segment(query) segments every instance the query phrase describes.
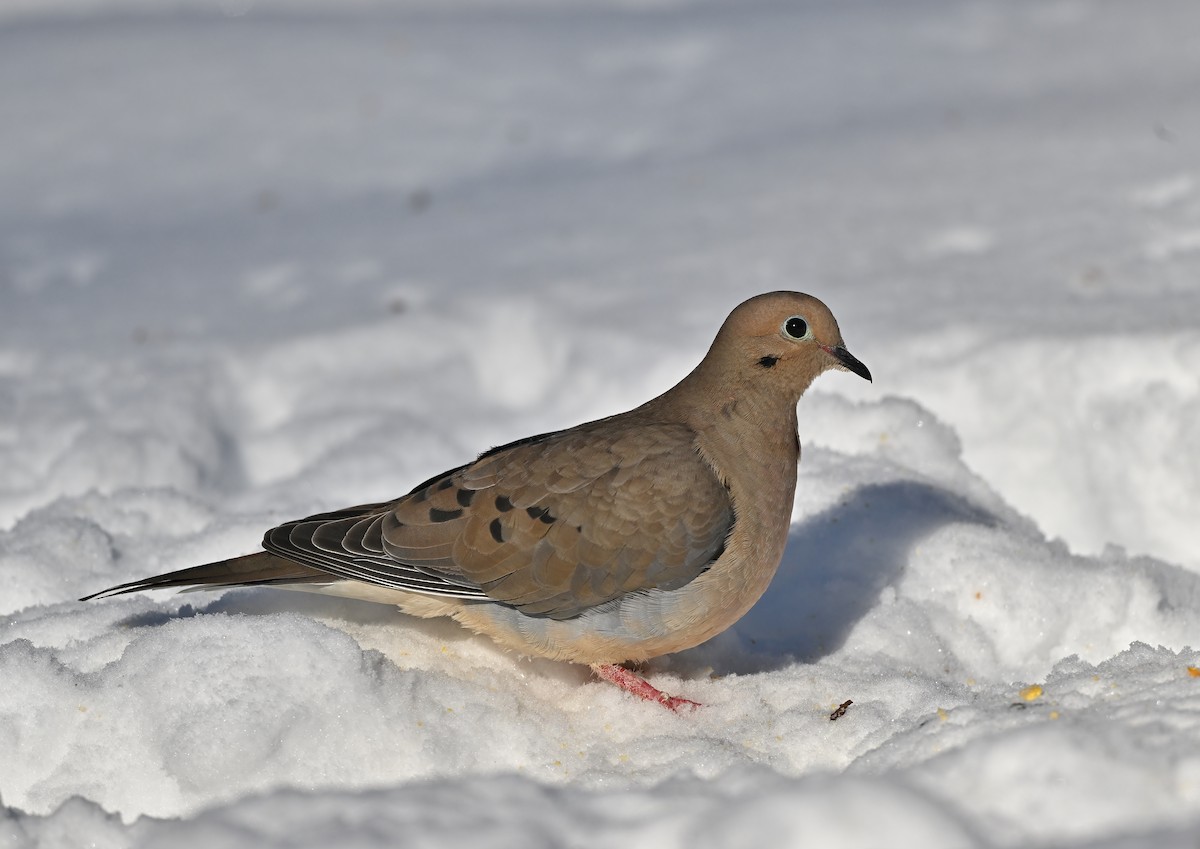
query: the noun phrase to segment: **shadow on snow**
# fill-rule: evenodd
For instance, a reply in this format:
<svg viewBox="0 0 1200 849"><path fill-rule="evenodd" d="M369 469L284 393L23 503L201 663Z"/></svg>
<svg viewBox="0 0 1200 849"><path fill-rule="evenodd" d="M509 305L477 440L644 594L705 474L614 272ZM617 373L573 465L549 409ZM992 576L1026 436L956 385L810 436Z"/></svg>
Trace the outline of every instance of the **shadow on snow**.
<svg viewBox="0 0 1200 849"><path fill-rule="evenodd" d="M684 675L695 667L710 666L718 673L748 673L778 669L797 663L811 663L841 647L857 623L879 602L881 591L900 577L916 544L943 526L958 523L996 525L997 518L950 491L912 480L859 487L838 505L793 525L778 574L760 602L724 636L679 656L679 662L671 665Z"/></svg>

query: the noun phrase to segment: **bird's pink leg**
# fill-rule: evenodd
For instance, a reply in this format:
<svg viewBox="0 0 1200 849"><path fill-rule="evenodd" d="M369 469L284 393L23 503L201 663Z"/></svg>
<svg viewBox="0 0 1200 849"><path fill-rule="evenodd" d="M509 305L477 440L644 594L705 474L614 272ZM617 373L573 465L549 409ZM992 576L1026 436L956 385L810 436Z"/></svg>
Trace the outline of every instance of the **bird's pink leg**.
<svg viewBox="0 0 1200 849"><path fill-rule="evenodd" d="M675 712L684 707L694 709L701 706L700 703L680 697L671 696L659 690L642 678L622 666L611 664L592 664L591 669L599 677L644 700L656 702Z"/></svg>

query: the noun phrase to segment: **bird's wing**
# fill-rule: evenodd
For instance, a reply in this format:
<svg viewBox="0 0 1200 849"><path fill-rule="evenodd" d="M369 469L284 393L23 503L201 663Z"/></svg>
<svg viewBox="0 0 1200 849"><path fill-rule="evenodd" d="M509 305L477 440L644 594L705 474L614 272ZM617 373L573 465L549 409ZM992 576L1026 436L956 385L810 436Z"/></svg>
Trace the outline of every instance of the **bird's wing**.
<svg viewBox="0 0 1200 849"><path fill-rule="evenodd" d="M693 431L680 424L616 425L610 420L525 440L485 453L477 461L430 480L396 502L313 517L283 525L267 533L263 546L271 552L340 577L434 595L497 601L537 617L568 618L627 593L677 588L693 580L721 554L735 518L727 488L695 449Z"/></svg>

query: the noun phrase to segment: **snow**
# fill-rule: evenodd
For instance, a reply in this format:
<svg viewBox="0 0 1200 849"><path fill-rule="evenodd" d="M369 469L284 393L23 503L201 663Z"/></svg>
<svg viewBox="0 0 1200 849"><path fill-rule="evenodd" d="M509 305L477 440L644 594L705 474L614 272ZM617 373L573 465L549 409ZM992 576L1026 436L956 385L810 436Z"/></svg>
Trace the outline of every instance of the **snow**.
<svg viewBox="0 0 1200 849"><path fill-rule="evenodd" d="M1192 847L1200 835L1200 248L1199 8L1191 0L855 3L329 0L2 0L0 21L0 846L730 846L734 845ZM706 704L686 717L634 701L575 666L511 656L449 622L414 620L373 605L266 590L72 600L118 582L254 550L265 527L316 511L388 498L494 444L627 409L669 386L698 361L727 310L752 293L797 288L825 299L876 382L825 375L799 405L804 455L785 563L767 595L732 631L647 667L653 683Z"/></svg>

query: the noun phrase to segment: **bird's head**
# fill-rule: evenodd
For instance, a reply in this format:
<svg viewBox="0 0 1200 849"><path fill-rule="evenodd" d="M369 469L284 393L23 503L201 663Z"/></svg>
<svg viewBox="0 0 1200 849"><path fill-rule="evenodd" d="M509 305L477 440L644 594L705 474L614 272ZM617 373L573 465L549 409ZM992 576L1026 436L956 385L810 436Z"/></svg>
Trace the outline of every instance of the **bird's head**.
<svg viewBox="0 0 1200 849"><path fill-rule="evenodd" d="M778 375L777 379L795 388L797 398L819 374L830 369L850 371L870 381L872 377L867 367L847 350L834 316L821 300L803 293L780 291L760 295L743 302L730 314L718 334L709 355L718 357L730 370L756 382L755 373Z"/></svg>

